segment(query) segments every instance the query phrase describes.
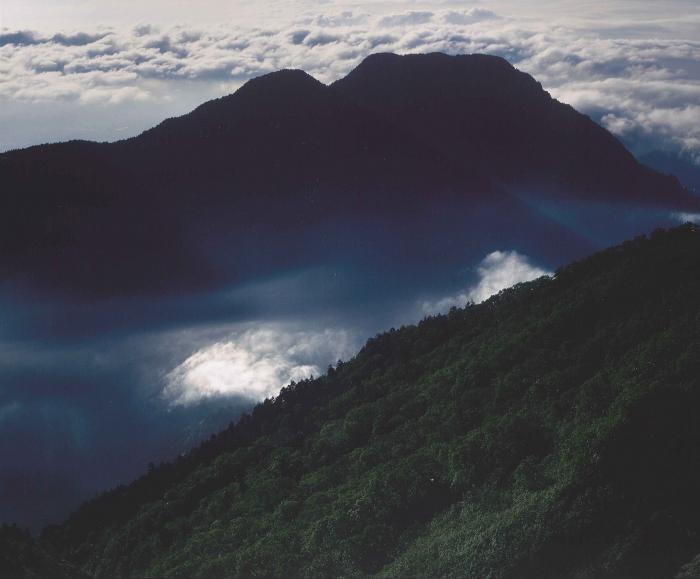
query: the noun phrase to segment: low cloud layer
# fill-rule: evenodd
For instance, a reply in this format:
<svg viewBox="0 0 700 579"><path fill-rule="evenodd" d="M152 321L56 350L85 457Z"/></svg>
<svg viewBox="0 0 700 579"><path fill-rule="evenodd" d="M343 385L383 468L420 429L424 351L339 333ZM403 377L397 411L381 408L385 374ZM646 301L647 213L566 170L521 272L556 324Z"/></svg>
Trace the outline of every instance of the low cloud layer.
<svg viewBox="0 0 700 579"><path fill-rule="evenodd" d="M700 224L700 213L690 213L680 212L678 213L674 213L672 216L675 220L681 223L689 223Z"/></svg>
<svg viewBox="0 0 700 579"><path fill-rule="evenodd" d="M450 53L483 52L502 56L534 76L556 97L593 116L613 132L642 149L663 146L685 151L700 159L700 41L671 36L668 31L682 26L682 20L667 20L646 30L645 36L598 22L597 26L515 19L478 6L459 10L437 4L437 8L380 13L360 10L314 13L312 9L284 22L276 20L266 26L168 27L141 25L133 28L41 34L25 30L0 30L0 102L24 102L28 111L35 103L72 102L78 106L151 106L181 100L189 105L195 92L201 100L233 91L249 78L283 68L302 68L326 83L341 77L372 52L409 53L439 51ZM67 138L69 134L56 134L56 138Z"/></svg>
<svg viewBox="0 0 700 579"><path fill-rule="evenodd" d="M191 355L167 375L163 396L172 405L190 405L207 399L221 397L235 397L257 402L277 394L282 387L290 383L322 374L328 366L340 359L347 359L357 351L358 345L356 337L344 330L307 331L293 331L277 324L246 330L203 348Z"/></svg>
<svg viewBox="0 0 700 579"><path fill-rule="evenodd" d="M551 275L551 273L532 264L527 257L514 251L495 251L488 254L481 262L477 268L478 282L466 290L455 295L446 297L434 302L423 302L422 307L423 312L428 315L444 313L453 307L463 307L470 303L480 303L504 289L519 283L533 280L545 275Z"/></svg>

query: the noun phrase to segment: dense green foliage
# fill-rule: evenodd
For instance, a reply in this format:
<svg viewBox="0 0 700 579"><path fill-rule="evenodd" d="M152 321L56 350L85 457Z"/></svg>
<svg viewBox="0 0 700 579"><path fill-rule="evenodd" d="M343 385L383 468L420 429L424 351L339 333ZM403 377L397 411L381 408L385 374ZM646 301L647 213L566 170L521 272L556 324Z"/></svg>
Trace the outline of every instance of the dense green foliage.
<svg viewBox="0 0 700 579"><path fill-rule="evenodd" d="M0 577L11 579L31 578L44 579L80 579L86 576L73 566L49 554L36 544L29 532L15 526L3 525L0 529Z"/></svg>
<svg viewBox="0 0 700 579"><path fill-rule="evenodd" d="M292 385L184 458L156 468L130 486L119 488L87 504L62 526L45 531L42 543L97 577L161 577L408 575L491 577L649 577L692 576L700 546L700 386L700 233L691 225L636 239L559 270L555 276L507 289L486 302L380 335L369 341L355 359L332 368L323 378Z"/></svg>

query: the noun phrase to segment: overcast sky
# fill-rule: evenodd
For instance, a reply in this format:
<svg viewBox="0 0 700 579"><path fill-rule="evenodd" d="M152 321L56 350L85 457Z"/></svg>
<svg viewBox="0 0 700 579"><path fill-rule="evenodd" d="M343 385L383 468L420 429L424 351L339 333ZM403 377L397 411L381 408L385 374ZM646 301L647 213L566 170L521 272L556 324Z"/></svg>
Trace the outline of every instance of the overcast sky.
<svg viewBox="0 0 700 579"><path fill-rule="evenodd" d="M684 151L697 158L700 147L700 6L696 0L641 1L637 0L599 1L508 0L409 2L344 2L329 0L202 1L146 0L1 0L0 13L0 150L72 138L112 140L134 135L167 117L184 113L204 101L233 91L249 78L284 67L302 68L325 82L341 77L371 52L484 52L501 55L537 78L553 95L592 115L639 152L661 147Z"/></svg>
<svg viewBox="0 0 700 579"><path fill-rule="evenodd" d="M667 0L663 2L652 2L647 0L535 0L528 2L517 0L457 0L411 1L393 0L372 2L325 0L69 0L3 0L0 11L4 26L11 28L29 27L46 31L77 26L108 25L112 26L129 25L142 21L165 25L181 23L209 24L227 21L257 26L270 24L270 19L282 24L304 15L348 10L380 14L409 10L461 9L467 7L482 7L501 10L515 16L549 20L556 18L568 24L589 23L630 26L636 23L672 25L685 21L690 32L693 27L686 17L697 3L693 0Z"/></svg>

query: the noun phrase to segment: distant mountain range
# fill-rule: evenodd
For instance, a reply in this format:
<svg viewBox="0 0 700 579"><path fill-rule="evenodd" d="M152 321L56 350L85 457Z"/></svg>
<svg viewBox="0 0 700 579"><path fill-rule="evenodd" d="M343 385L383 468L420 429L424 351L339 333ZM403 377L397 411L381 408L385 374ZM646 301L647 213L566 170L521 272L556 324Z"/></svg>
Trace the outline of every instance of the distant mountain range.
<svg viewBox="0 0 700 579"><path fill-rule="evenodd" d="M700 424L697 420L700 300L700 231L689 225L630 241L558 270L556 275L513 287L482 303L377 336L354 358L317 379L294 384L188 454L156 467L136 481L89 501L62 525L45 529L39 546L17 532L0 533L0 545L24 545L22 553L37 553L37 565L97 577L397 576L532 577L696 577L700 564L700 454ZM28 562L7 557L4 570L22 569Z"/></svg>
<svg viewBox="0 0 700 579"><path fill-rule="evenodd" d="M170 119L135 138L113 143L72 142L39 146L0 155L0 246L0 276L44 290L96 295L192 290L294 265L325 252L336 255L354 251L352 242L326 230L329 223L391 223L404 233L418 227L423 239L464 226L464 220L445 226L444 215L473 215L478 207L489 206L504 220L518 225L522 236L550 246L552 238L568 250L556 256L560 262L591 250L590 241L532 208L531 196L552 200L625 203L681 211L697 210L699 202L674 179L639 164L612 135L585 116L551 98L536 81L500 58L481 55L460 56L379 54L369 57L345 78L327 87L301 71L285 70L248 81L237 93L206 103L183 117ZM373 242L373 253L410 241L411 235Z"/></svg>

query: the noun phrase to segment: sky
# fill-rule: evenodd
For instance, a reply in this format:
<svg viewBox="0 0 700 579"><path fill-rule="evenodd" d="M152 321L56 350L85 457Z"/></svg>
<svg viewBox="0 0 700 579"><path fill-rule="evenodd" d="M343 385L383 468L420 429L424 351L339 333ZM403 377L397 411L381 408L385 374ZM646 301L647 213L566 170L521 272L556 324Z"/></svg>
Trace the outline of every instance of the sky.
<svg viewBox="0 0 700 579"><path fill-rule="evenodd" d="M700 6L696 0L638 1L464 1L404 2L157 0L0 0L0 150L71 139L116 140L135 135L168 117L183 114L207 100L231 93L252 77L283 68L302 68L325 83L341 78L371 52L483 52L502 56L533 76L557 98L592 116L640 155L655 150L669 151L691 164L700 161ZM149 462L173 456L289 382L320 374L337 359L349 359L373 333L472 302L478 302L514 283L549 274L569 254L563 249L517 243L504 234L509 224L475 242L465 231L479 227L478 216L465 226L463 255L433 277L376 264L363 267L334 261L283 271L198 295L168 295L157 301L132 297L97 303L76 303L55 298L38 300L0 282L0 522L16 520L35 529L62 516L85 498L140 474ZM589 223L596 223L603 209L590 212Z"/></svg>

